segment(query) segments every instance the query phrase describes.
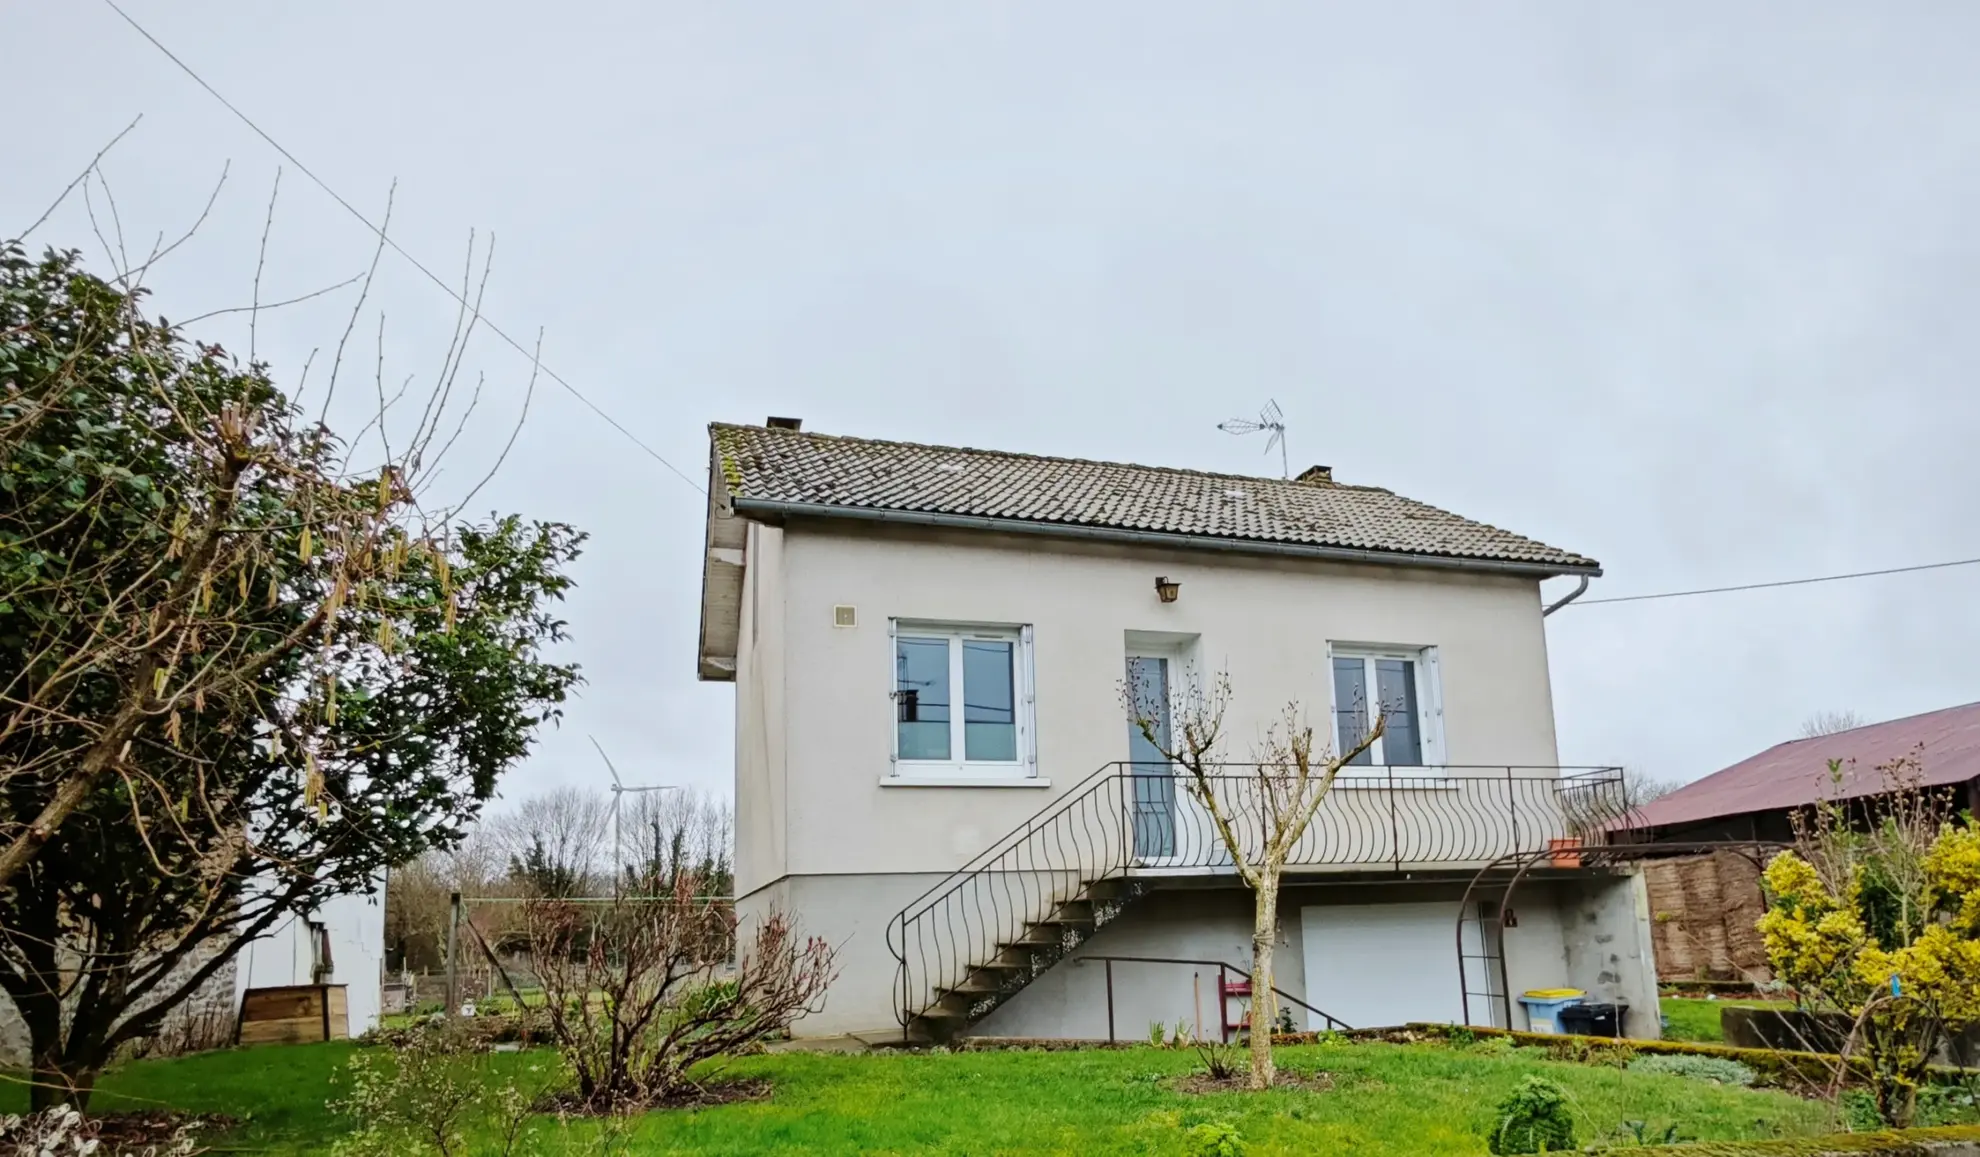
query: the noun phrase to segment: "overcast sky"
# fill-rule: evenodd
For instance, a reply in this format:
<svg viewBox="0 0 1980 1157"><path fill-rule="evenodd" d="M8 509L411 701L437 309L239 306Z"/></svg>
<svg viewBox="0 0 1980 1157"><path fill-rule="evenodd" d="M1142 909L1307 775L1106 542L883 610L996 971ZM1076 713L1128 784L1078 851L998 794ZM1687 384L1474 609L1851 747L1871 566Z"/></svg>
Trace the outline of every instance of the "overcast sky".
<svg viewBox="0 0 1980 1157"><path fill-rule="evenodd" d="M797 414L810 430L1274 474L1261 442L1218 433L1217 422L1280 401L1293 457L1599 558L1607 570L1590 598L1980 556L1975 520L1980 206L1980 5L1946 4L658 4L629 2L126 0L126 10L334 188L373 214L398 180L393 237L420 259L457 277L471 227L499 238L486 312L578 388L689 476L706 470L705 423ZM1783 739L1822 708L1884 718L1980 699L1980 567L1780 591L1568 609L1547 621L1563 760L1692 779ZM592 535L567 612L588 685L506 794L564 781L603 784L593 734L632 780L728 788L733 690L695 681L701 496L555 386L544 385L504 471L476 504L576 523ZM0 236L24 228L133 116L144 120L103 163L130 247L190 224L226 164L232 171L204 231L151 276L157 309L175 318L248 302L270 184L282 159L99 0L3 0L0 27L14 99L0 175ZM282 178L262 297L289 298L360 272L372 252L365 228L291 167ZM388 252L362 329L367 376L382 308L389 379L433 372L454 319L448 297ZM488 392L448 476L464 480L492 458L522 406L527 361L485 335L467 361ZM264 316L258 346L283 377L342 332L349 294ZM102 251L73 199L32 240ZM244 349L245 325L228 314L200 331Z"/></svg>

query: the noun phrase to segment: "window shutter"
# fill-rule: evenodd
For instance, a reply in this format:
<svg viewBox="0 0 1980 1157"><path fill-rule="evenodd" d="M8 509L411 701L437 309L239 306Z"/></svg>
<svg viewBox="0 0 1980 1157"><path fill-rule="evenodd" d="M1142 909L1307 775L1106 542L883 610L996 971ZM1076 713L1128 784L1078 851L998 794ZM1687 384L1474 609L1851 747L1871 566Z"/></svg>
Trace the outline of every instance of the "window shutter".
<svg viewBox="0 0 1980 1157"><path fill-rule="evenodd" d="M1020 628L1019 676L1022 680L1022 710L1019 714L1019 740L1024 757L1034 777L1037 773L1037 746L1033 732L1035 725L1035 669L1032 626L1026 625Z"/></svg>
<svg viewBox="0 0 1980 1157"><path fill-rule="evenodd" d="M1448 758L1444 744L1443 708L1438 647L1423 648L1423 662L1427 686L1423 710L1429 725L1425 729L1429 747L1434 748L1434 759L1439 764L1447 764Z"/></svg>
<svg viewBox="0 0 1980 1157"><path fill-rule="evenodd" d="M894 769L889 774L898 774L898 751L900 730L896 665L898 661L898 621L890 618L888 622L888 675L885 683L889 708L889 729L890 743L889 760Z"/></svg>

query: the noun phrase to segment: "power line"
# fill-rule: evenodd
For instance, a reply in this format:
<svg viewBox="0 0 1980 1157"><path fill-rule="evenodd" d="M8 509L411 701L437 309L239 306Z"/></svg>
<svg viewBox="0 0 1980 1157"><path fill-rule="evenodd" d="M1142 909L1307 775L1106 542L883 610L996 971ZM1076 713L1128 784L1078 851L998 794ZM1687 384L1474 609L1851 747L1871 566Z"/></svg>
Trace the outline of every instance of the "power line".
<svg viewBox="0 0 1980 1157"><path fill-rule="evenodd" d="M347 212L463 307L475 313L484 325L512 348L538 365L542 372L614 429L698 492L705 492L699 482L675 466L548 366L541 363L533 352L475 310L463 295L407 251L224 96L112 0L103 0L110 8L204 90L307 177Z"/></svg>
<svg viewBox="0 0 1980 1157"><path fill-rule="evenodd" d="M1832 575L1719 587L1581 600L1568 604L1569 607L1654 600L1797 586L1959 567L1980 564L1980 557L1957 560Z"/></svg>

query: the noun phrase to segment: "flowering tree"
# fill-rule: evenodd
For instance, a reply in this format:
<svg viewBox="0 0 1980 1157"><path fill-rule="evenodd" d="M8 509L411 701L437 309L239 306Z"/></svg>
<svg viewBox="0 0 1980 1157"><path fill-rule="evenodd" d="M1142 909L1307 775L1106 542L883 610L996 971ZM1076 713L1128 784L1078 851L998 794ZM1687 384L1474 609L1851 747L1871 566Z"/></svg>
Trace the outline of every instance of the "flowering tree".
<svg viewBox="0 0 1980 1157"><path fill-rule="evenodd" d="M1774 857L1762 878L1772 903L1759 925L1775 973L1818 1011L1842 1014L1852 1025L1846 1052L1859 1052L1869 1063L1880 1114L1895 1127L1911 1123L1918 1086L1942 1039L1980 1021L1980 832L1970 816L1948 823L1943 801L1920 786L1917 759L1901 759L1883 768L1893 787L1873 823L1852 826L1842 804L1824 804L1799 834L1796 849Z"/></svg>

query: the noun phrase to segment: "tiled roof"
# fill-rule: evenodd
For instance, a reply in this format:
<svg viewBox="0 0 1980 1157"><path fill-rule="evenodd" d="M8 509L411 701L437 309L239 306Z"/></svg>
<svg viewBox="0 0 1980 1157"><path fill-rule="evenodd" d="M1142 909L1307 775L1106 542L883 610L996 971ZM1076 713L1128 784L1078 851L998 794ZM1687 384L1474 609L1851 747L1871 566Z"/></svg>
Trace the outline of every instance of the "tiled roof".
<svg viewBox="0 0 1980 1157"><path fill-rule="evenodd" d="M1660 827L1807 805L1822 799L1844 799L1887 792L1890 785L1878 767L1898 758L1916 755L1922 764L1921 786L1940 787L1980 778L1980 703L1973 703L1806 739L1785 742L1685 786L1636 810L1630 821L1632 827ZM1841 761L1841 780L1833 781L1828 769L1830 760Z"/></svg>
<svg viewBox="0 0 1980 1157"><path fill-rule="evenodd" d="M1577 572L1599 570L1594 560L1376 488L1321 481L1285 480L826 435L776 428L716 423L710 426L712 452L731 499L1159 533L1232 542L1251 542L1539 566Z"/></svg>

